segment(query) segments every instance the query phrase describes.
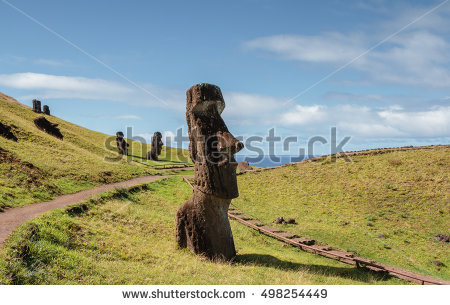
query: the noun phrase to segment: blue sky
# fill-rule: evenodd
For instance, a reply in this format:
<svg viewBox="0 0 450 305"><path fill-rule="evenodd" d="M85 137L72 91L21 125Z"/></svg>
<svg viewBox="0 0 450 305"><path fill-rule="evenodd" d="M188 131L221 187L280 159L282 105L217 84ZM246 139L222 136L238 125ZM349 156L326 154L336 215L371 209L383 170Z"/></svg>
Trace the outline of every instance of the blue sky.
<svg viewBox="0 0 450 305"><path fill-rule="evenodd" d="M157 130L170 137L182 126L185 132L185 91L195 83L206 82L221 86L227 105L223 115L232 133L248 138L253 135L266 136L271 127L280 137L298 136L301 141L283 152L281 143L277 143L277 153L295 154L299 147L306 147L309 138L320 135L330 138L330 127L337 127L338 140L346 135L351 137L344 150L412 145L449 144L450 134L450 1L276 1L268 0L220 1L42 1L0 0L0 91L30 106L32 98L39 98L57 116L88 128L110 134L133 126L133 135L139 135L147 139ZM314 154L329 153L328 145L319 145ZM261 145L267 152L267 143Z"/></svg>

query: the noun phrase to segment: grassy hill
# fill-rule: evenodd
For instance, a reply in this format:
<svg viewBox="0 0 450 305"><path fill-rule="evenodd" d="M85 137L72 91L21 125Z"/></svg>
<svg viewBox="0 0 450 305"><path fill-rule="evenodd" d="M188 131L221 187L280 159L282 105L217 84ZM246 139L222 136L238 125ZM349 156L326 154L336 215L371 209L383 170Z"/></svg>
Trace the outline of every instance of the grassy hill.
<svg viewBox="0 0 450 305"><path fill-rule="evenodd" d="M192 189L179 177L173 177L152 183L129 192L125 190L118 190L86 202L88 210L82 213L76 213L75 209L62 209L49 212L21 226L9 239L2 249L0 256L0 284L406 284L403 281L359 269L328 259L303 252L262 235L234 221L231 223L238 256L234 262L229 263L208 261L186 250L177 249L175 238L175 215L179 206L192 195Z"/></svg>
<svg viewBox="0 0 450 305"><path fill-rule="evenodd" d="M393 152L382 154L353 156L351 164L339 158L336 163L332 163L327 159L322 162L309 162L256 173L249 173L239 176L239 185L240 197L232 201L238 208L266 223L271 223L278 217L294 217L299 225L275 225L289 232L315 239L344 250L357 253L364 257L448 280L450 276L450 249L449 243L434 240L435 234L449 234L450 226L449 174L450 170L450 146L438 146L425 149ZM440 261L445 265L438 267L432 261Z"/></svg>
<svg viewBox="0 0 450 305"><path fill-rule="evenodd" d="M128 140L132 150L130 163L124 158L115 162L105 161L105 157L117 158L118 154L115 150L115 138L101 133L92 131L60 119L54 116L45 116L50 122L58 124L64 139L60 140L38 129L32 120L41 115L33 112L30 107L21 104L12 98L0 93L0 123L7 126L11 127L11 131L17 138L17 142L0 137L0 208L20 206L50 199L58 195L74 192L104 183L109 183L150 174L157 174L154 168L164 166L180 166L190 162L186 151L165 147L163 149L161 161L157 162L145 160L145 154L152 146ZM105 143L113 149L107 150Z"/></svg>
<svg viewBox="0 0 450 305"><path fill-rule="evenodd" d="M292 248L232 221L232 228L238 253L236 260L230 263L208 261L185 250L177 249L175 239L175 214L178 208L191 194L191 189L178 176L129 190L121 189L97 197L86 202L88 209L63 209L51 211L21 226L2 247L0 255L0 284L406 284L401 280L362 270ZM310 237L341 249L388 264L449 280L449 243L433 240L434 234L450 234L449 198L450 146L438 146L425 149L393 152L383 154L354 156L350 164L339 158L335 164L328 159L321 162L307 162L270 170L248 173L238 176L240 196L232 203L246 213L269 224L279 216L296 218L298 225L273 225L301 236ZM143 160L144 149L134 151L133 162L106 163L103 159L105 155L115 156L104 148L105 135L93 132L52 117L51 121L60 124L64 142L36 130L31 120L37 116L28 108L0 97L1 122L12 126L19 142L1 139L0 195L17 205L29 203L48 197L105 182L155 172L154 163ZM438 267L432 261L439 261L444 264ZM49 149L50 158L42 154Z"/></svg>

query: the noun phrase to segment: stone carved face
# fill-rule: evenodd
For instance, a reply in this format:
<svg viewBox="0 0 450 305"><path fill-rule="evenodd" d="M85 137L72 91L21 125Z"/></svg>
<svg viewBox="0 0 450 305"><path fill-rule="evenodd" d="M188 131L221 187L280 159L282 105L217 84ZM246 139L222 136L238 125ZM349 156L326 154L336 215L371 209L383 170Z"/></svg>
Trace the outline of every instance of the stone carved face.
<svg viewBox="0 0 450 305"><path fill-rule="evenodd" d="M195 164L195 173L194 178L196 187L204 193L227 199L238 198L238 192L236 174L236 170L237 164L233 156L245 146L239 141L229 132L225 123L221 117L225 104L220 88L214 85L206 84L199 84L190 88L187 92L187 117L190 146L189 146L191 158Z"/></svg>
<svg viewBox="0 0 450 305"><path fill-rule="evenodd" d="M164 145L162 141L162 134L159 132L155 132L152 139L152 147L155 147L157 155L159 155L161 152L163 144Z"/></svg>

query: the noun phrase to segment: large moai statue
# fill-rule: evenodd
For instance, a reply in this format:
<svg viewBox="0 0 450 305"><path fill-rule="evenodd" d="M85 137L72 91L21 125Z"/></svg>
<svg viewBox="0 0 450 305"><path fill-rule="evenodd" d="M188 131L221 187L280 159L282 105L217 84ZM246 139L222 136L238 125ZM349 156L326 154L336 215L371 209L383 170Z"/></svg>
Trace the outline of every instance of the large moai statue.
<svg viewBox="0 0 450 305"><path fill-rule="evenodd" d="M43 113L46 115L51 115L50 112L49 106L48 105L44 105L43 108Z"/></svg>
<svg viewBox="0 0 450 305"><path fill-rule="evenodd" d="M42 112L41 109L41 101L37 100L38 99L33 99L32 104L33 102L33 111L37 113L41 113Z"/></svg>
<svg viewBox="0 0 450 305"><path fill-rule="evenodd" d="M159 132L155 132L152 139L152 146L151 151L147 153L147 160L153 160L158 161L158 157L161 153L162 149L162 147L164 144L162 141L162 134Z"/></svg>
<svg viewBox="0 0 450 305"><path fill-rule="evenodd" d="M128 148L129 144L125 141L123 132L120 131L116 133L116 142L119 154L121 154L127 156L128 154Z"/></svg>
<svg viewBox="0 0 450 305"><path fill-rule="evenodd" d="M226 125L220 115L225 107L225 103L220 88L210 84L196 84L187 91L187 101L186 114L190 144L189 145L190 156L194 164L194 187L193 196L179 208L176 218L176 237L178 245L182 248L188 248L197 254L203 255L211 259L220 259L231 260L236 254L233 237L227 213L232 199L238 197L238 191L236 173L237 164L233 156L245 146L229 132Z"/></svg>

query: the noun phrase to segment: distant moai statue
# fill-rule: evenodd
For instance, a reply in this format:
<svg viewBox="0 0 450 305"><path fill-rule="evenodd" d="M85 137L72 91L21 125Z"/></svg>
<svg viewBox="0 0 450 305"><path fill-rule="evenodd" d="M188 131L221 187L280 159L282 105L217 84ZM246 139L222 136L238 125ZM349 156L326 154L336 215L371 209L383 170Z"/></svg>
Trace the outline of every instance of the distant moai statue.
<svg viewBox="0 0 450 305"><path fill-rule="evenodd" d="M248 161L240 161L242 162L238 162L237 171L239 172L243 172L253 170L253 168L249 165Z"/></svg>
<svg viewBox="0 0 450 305"><path fill-rule="evenodd" d="M38 99L33 99L33 110L35 113L39 113L43 112L41 110L41 101L37 100Z"/></svg>
<svg viewBox="0 0 450 305"><path fill-rule="evenodd" d="M238 141L229 131L220 115L225 107L225 103L220 88L210 84L196 84L187 91L187 102L186 113L189 137L189 146L190 156L194 164L194 189L192 197L178 209L176 217L176 238L178 245L182 248L188 248L195 253L206 256L211 259L220 259L231 260L236 254L233 237L227 213L232 199L239 196L238 191L236 172L237 163L234 158L234 154L241 150L244 146L242 142Z"/></svg>
<svg viewBox="0 0 450 305"><path fill-rule="evenodd" d="M11 126L6 125L1 122L0 123L0 136L1 136L9 140L15 141L16 142L18 141L17 137L11 132Z"/></svg>
<svg viewBox="0 0 450 305"><path fill-rule="evenodd" d="M153 160L158 161L158 157L161 153L162 149L162 147L164 144L162 141L162 134L159 132L155 132L152 139L152 146L151 151L147 153L147 160Z"/></svg>
<svg viewBox="0 0 450 305"><path fill-rule="evenodd" d="M34 122L37 127L47 133L61 140L63 140L63 136L59 128L58 129L58 124L50 122L44 116L40 116L40 117L34 119Z"/></svg>
<svg viewBox="0 0 450 305"><path fill-rule="evenodd" d="M49 106L48 105L44 105L43 108L43 113L46 115L51 115L50 112Z"/></svg>
<svg viewBox="0 0 450 305"><path fill-rule="evenodd" d="M125 141L123 132L120 131L116 133L116 142L119 154L121 154L127 156L128 154L128 148L129 144Z"/></svg>

